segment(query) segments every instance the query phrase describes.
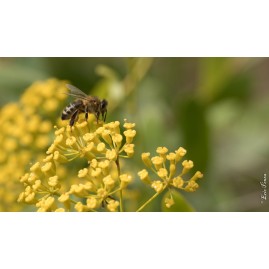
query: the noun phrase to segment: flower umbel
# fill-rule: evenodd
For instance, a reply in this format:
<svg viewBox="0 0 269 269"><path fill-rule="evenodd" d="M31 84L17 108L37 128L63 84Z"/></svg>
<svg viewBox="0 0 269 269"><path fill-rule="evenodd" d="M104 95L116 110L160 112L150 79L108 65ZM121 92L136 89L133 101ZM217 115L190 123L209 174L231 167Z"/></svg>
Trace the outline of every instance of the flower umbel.
<svg viewBox="0 0 269 269"><path fill-rule="evenodd" d="M43 159L42 163L37 162L30 168L30 172L25 174L21 180L25 187L24 191L19 196L18 201L30 204L35 204L39 211L58 211L59 208L66 211L75 210L80 211L90 211L105 210L112 211L123 210L122 191L128 187L132 180L132 176L127 173L122 174L120 170L119 158L130 158L134 152L134 144L130 144L133 140L135 132L132 128L135 125L131 123L125 123L132 135L125 134L126 138L124 143L123 136L120 132L120 124L118 121L108 123L96 122L94 115L89 115L88 122L81 118L74 126L56 127L54 140L47 152L47 157ZM77 160L83 160L87 161L88 165L78 171L73 177L75 182L82 182L73 184L68 188L63 187L64 178L60 173L64 166Z"/></svg>
<svg viewBox="0 0 269 269"><path fill-rule="evenodd" d="M147 169L144 169L137 173L142 181L150 185L154 189L156 193L145 203L137 210L140 211L150 202L154 199L162 192L166 189L174 188L183 190L187 192L193 192L197 190L199 186L196 181L204 176L199 170L189 179L183 179L183 176L189 172L194 166L193 162L190 159L189 161L185 160L180 165L180 161L185 155L187 151L181 147L174 152L168 153L168 149L165 147L158 147L156 151L159 155L154 156L150 159L150 153L142 153L141 158L145 165L152 170L155 175L158 179L150 179L149 173ZM170 208L174 203L173 197L165 200L166 207ZM177 173L175 172L178 170L182 170Z"/></svg>

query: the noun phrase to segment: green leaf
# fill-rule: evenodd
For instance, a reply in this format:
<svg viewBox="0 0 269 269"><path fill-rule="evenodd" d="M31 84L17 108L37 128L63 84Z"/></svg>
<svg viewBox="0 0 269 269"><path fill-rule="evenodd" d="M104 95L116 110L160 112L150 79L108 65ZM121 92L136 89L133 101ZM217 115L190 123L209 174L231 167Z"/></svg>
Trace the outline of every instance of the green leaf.
<svg viewBox="0 0 269 269"><path fill-rule="evenodd" d="M162 201L162 211L165 212L191 212L195 211L194 209L185 199L178 191L174 190L169 190L171 191L167 191L165 195L163 196ZM165 200L171 198L171 194L175 203L169 208L167 208L165 204Z"/></svg>

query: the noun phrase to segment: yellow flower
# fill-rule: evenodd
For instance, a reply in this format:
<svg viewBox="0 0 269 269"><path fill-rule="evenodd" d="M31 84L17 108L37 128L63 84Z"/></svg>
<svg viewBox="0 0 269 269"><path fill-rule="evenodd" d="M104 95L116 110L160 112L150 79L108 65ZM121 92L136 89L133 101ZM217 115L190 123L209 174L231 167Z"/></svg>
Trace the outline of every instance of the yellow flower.
<svg viewBox="0 0 269 269"><path fill-rule="evenodd" d="M199 186L195 181L191 181L191 179L187 184L187 186L183 189L188 192L193 192L197 190Z"/></svg>
<svg viewBox="0 0 269 269"><path fill-rule="evenodd" d="M103 181L104 183L107 188L108 190L109 188L109 190L113 188L115 184L115 182L112 178L111 175L109 175L105 177L104 176Z"/></svg>
<svg viewBox="0 0 269 269"><path fill-rule="evenodd" d="M184 180L179 176L175 178L174 178L172 182L172 185L177 188L182 188L184 184Z"/></svg>
<svg viewBox="0 0 269 269"><path fill-rule="evenodd" d="M127 186L132 180L132 176L128 174L124 174L120 175L120 177L121 182L120 186L122 189L127 187Z"/></svg>
<svg viewBox="0 0 269 269"><path fill-rule="evenodd" d="M130 159L134 154L134 146L136 145L132 144L125 144L123 148L124 152L126 152L127 155Z"/></svg>
<svg viewBox="0 0 269 269"><path fill-rule="evenodd" d="M110 200L107 205L108 210L112 212L118 211L117 210L117 209L119 206L119 202L115 200Z"/></svg>
<svg viewBox="0 0 269 269"><path fill-rule="evenodd" d="M113 141L116 146L117 150L118 149L121 147L121 143L123 138L121 134L116 133L116 134L113 135L112 138Z"/></svg>
<svg viewBox="0 0 269 269"><path fill-rule="evenodd" d="M169 208L173 205L174 205L175 202L174 201L172 197L170 198L165 198L165 201L164 201L167 208Z"/></svg>
<svg viewBox="0 0 269 269"><path fill-rule="evenodd" d="M36 180L32 186L33 191L39 190L38 189L41 185L41 180Z"/></svg>
<svg viewBox="0 0 269 269"><path fill-rule="evenodd" d="M107 146L103 143L99 143L97 146L97 148L96 148L99 153L100 151L100 153L105 151L106 147Z"/></svg>
<svg viewBox="0 0 269 269"><path fill-rule="evenodd" d="M152 188L158 193L162 192L162 191L164 187L163 183L160 181L153 181L151 185Z"/></svg>
<svg viewBox="0 0 269 269"><path fill-rule="evenodd" d="M91 197L87 199L87 207L90 209L94 209L99 207L99 204L96 198L92 197Z"/></svg>
<svg viewBox="0 0 269 269"><path fill-rule="evenodd" d="M107 197L108 193L107 190L106 190L103 188L99 188L97 191L97 195L101 198L103 199Z"/></svg>
<svg viewBox="0 0 269 269"><path fill-rule="evenodd" d="M146 153L142 153L141 158L142 156L142 160L147 167L151 167L152 165L152 163L149 157L150 157L150 153L148 152Z"/></svg>
<svg viewBox="0 0 269 269"><path fill-rule="evenodd" d="M164 164L164 160L163 158L159 156L154 156L156 157L152 157L151 160L155 167L155 169L158 171L161 167L162 169L163 162Z"/></svg>
<svg viewBox="0 0 269 269"><path fill-rule="evenodd" d="M115 150L113 149L111 150L107 150L106 154L106 158L112 161L115 161L117 158L117 154Z"/></svg>
<svg viewBox="0 0 269 269"><path fill-rule="evenodd" d="M63 208L58 208L54 211L57 212L65 212L65 209Z"/></svg>
<svg viewBox="0 0 269 269"><path fill-rule="evenodd" d="M165 147L158 147L156 151L159 155L160 153L160 155L165 161L166 157L166 153L168 152L168 149Z"/></svg>
<svg viewBox="0 0 269 269"><path fill-rule="evenodd" d="M167 160L172 161L176 160L176 154L172 152L166 155Z"/></svg>
<svg viewBox="0 0 269 269"><path fill-rule="evenodd" d="M105 175L107 175L109 172L109 164L110 164L109 160L103 160L105 161L101 161L98 163L98 167L102 169L102 173Z"/></svg>
<svg viewBox="0 0 269 269"><path fill-rule="evenodd" d="M187 152L184 148L180 147L179 149L175 151L176 155L176 159L177 163L184 155L185 157L185 155Z"/></svg>
<svg viewBox="0 0 269 269"><path fill-rule="evenodd" d="M126 119L125 118L125 122L123 126L125 129L133 129L135 127L135 123L128 123Z"/></svg>
<svg viewBox="0 0 269 269"><path fill-rule="evenodd" d="M87 177L86 176L88 173L88 169L86 168L79 170L78 177L81 178Z"/></svg>
<svg viewBox="0 0 269 269"><path fill-rule="evenodd" d="M69 198L70 198L68 193L65 193L61 195L58 199L58 201L63 203L69 200Z"/></svg>
<svg viewBox="0 0 269 269"><path fill-rule="evenodd" d="M136 131L131 129L127 129L129 130L124 131L124 136L125 134L127 144L131 144L135 135L136 135Z"/></svg>
<svg viewBox="0 0 269 269"><path fill-rule="evenodd" d="M149 178L149 175L147 170L145 169L144 169L140 171L139 170L138 175L142 181L148 184L152 183L151 182Z"/></svg>
<svg viewBox="0 0 269 269"><path fill-rule="evenodd" d="M195 181L199 179L203 178L203 174L199 171L198 170L195 174L190 180Z"/></svg>
<svg viewBox="0 0 269 269"><path fill-rule="evenodd" d="M183 168L182 173L182 175L187 173L191 168L193 168L194 165L192 161L190 161L184 160L182 163Z"/></svg>
<svg viewBox="0 0 269 269"><path fill-rule="evenodd" d="M52 187L56 187L58 184L59 183L58 176L52 176L54 177L50 177L48 180L48 185ZM40 183L41 185L41 180Z"/></svg>
<svg viewBox="0 0 269 269"><path fill-rule="evenodd" d="M54 204L55 200L55 198L51 196L48 197L44 199L43 197L36 205L38 208L39 206L38 212L45 212L51 210Z"/></svg>
<svg viewBox="0 0 269 269"><path fill-rule="evenodd" d="M169 177L170 179L174 177L176 170L176 165L173 163L171 163L169 167L169 171L170 171Z"/></svg>
<svg viewBox="0 0 269 269"><path fill-rule="evenodd" d="M73 136L72 136L66 139L66 145L69 146L73 146L76 142L76 138Z"/></svg>
<svg viewBox="0 0 269 269"><path fill-rule="evenodd" d="M101 134L103 139L104 139L104 141L112 147L113 147L113 145L111 135L111 131L107 129L104 129Z"/></svg>
<svg viewBox="0 0 269 269"><path fill-rule="evenodd" d="M88 206L83 205L81 202L77 202L74 208L79 212L84 212L88 211Z"/></svg>
<svg viewBox="0 0 269 269"><path fill-rule="evenodd" d="M158 173L158 176L163 179L167 179L168 171L164 168L160 168L157 173Z"/></svg>
<svg viewBox="0 0 269 269"><path fill-rule="evenodd" d="M41 167L41 171L48 174L48 175L52 175L54 174L52 162L48 162L46 163Z"/></svg>

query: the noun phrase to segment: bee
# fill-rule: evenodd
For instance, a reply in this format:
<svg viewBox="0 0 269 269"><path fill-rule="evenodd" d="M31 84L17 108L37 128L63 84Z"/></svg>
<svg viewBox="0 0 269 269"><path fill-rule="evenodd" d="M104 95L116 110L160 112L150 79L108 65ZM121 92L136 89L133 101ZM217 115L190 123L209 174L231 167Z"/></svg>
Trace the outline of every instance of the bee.
<svg viewBox="0 0 269 269"><path fill-rule="evenodd" d="M105 121L106 119L108 102L104 99L100 100L99 98L95 96L91 96L87 95L75 86L66 83L66 87L70 90L67 94L68 95L77 98L75 101L66 106L62 113L61 118L63 120L71 119L70 120L69 125L72 127L77 120L80 113L85 113L85 118L87 121L88 117L88 113L91 113L95 115L97 122L97 124L100 116L101 115L102 116L102 120Z"/></svg>

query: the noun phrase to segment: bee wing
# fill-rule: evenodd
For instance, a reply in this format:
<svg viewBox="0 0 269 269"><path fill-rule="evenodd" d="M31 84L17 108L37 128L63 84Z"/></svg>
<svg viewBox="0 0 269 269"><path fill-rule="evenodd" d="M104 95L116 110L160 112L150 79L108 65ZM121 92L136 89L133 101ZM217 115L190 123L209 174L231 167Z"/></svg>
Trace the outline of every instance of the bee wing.
<svg viewBox="0 0 269 269"><path fill-rule="evenodd" d="M66 94L73 97L75 97L83 99L87 99L88 97L88 95L87 95L79 89L76 87L72 85L68 84L66 84L66 86L69 90L69 93Z"/></svg>

